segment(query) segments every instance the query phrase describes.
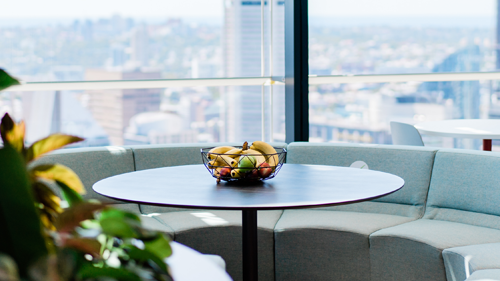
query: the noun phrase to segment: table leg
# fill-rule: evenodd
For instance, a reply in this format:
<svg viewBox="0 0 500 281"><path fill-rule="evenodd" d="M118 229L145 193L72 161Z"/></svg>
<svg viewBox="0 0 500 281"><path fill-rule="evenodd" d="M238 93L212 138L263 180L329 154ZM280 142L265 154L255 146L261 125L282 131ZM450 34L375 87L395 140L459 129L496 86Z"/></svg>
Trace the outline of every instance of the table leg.
<svg viewBox="0 0 500 281"><path fill-rule="evenodd" d="M490 139L483 139L483 151L491 151L492 149L492 140Z"/></svg>
<svg viewBox="0 0 500 281"><path fill-rule="evenodd" d="M242 210L242 216L243 248L243 281L254 281L258 280L258 266L257 233L257 210Z"/></svg>

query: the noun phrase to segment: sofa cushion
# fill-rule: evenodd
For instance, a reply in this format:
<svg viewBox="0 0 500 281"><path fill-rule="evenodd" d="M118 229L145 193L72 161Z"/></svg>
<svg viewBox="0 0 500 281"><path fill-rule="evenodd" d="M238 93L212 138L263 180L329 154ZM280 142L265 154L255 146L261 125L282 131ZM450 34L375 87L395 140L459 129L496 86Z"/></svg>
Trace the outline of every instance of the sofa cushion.
<svg viewBox="0 0 500 281"><path fill-rule="evenodd" d="M435 158L425 215L424 218L452 221L457 222L500 229L500 208L497 207L500 203L500 183L499 179L500 171L500 153L492 152L448 149L438 151Z"/></svg>
<svg viewBox="0 0 500 281"><path fill-rule="evenodd" d="M376 214L356 212L348 212L311 209L313 210L285 210L275 228L275 256L276 280L370 280L369 235L377 230L414 220L413 218L384 214Z"/></svg>
<svg viewBox="0 0 500 281"><path fill-rule="evenodd" d="M473 273L466 281L499 281L500 279L500 269L490 269L488 270L480 270Z"/></svg>
<svg viewBox="0 0 500 281"><path fill-rule="evenodd" d="M400 190L386 196L372 200L370 204L355 204L342 206L328 207L332 210L355 211L407 216L417 218L423 216L425 202L429 186L432 167L436 150L431 148L408 146L376 145L335 144L296 142L288 145L287 163L308 164L318 164L350 167L356 161L364 161L371 170L376 170L390 173L399 176L405 180L405 186ZM388 203L399 204L399 206L389 207L390 205L376 203Z"/></svg>
<svg viewBox="0 0 500 281"><path fill-rule="evenodd" d="M444 250L443 253L444 262L446 270L446 275L448 280L464 280L468 278L470 274L483 269L499 269L500 273L500 243L487 243L489 244L469 245L471 246L456 247Z"/></svg>
<svg viewBox="0 0 500 281"><path fill-rule="evenodd" d="M170 144L152 145L128 146L134 151L135 166L137 171L147 169L174 166L198 164L203 164L200 149L202 148L228 145L229 146L241 146L241 143L196 143L194 144ZM141 211L146 214L155 213L160 213L174 211L185 211L186 209L148 205L143 204L141 207ZM275 147L285 148L287 143L270 143Z"/></svg>
<svg viewBox="0 0 500 281"><path fill-rule="evenodd" d="M155 217L171 227L174 231L174 239L178 242L190 247L202 253L220 255L226 262L226 268L228 272L234 280L242 280L242 229L241 227L242 215L241 211L231 211L197 210L191 211L170 212L161 214ZM258 211L258 262L259 280L274 280L274 229L275 225L283 211Z"/></svg>
<svg viewBox="0 0 500 281"><path fill-rule="evenodd" d="M500 242L500 230L447 221L420 219L415 221L377 231L370 235L370 258L372 273L372 280L440 280L445 281L446 277L442 253L443 249L468 245Z"/></svg>
<svg viewBox="0 0 500 281"><path fill-rule="evenodd" d="M80 178L87 192L84 196L85 199L97 199L104 203L121 203L123 202L105 197L93 192L92 185L98 181L105 178L120 174L134 171L134 163L132 150L127 148L112 146L107 147L75 148L62 149L55 151L44 156L37 160L34 164L43 163L60 163L72 169Z"/></svg>

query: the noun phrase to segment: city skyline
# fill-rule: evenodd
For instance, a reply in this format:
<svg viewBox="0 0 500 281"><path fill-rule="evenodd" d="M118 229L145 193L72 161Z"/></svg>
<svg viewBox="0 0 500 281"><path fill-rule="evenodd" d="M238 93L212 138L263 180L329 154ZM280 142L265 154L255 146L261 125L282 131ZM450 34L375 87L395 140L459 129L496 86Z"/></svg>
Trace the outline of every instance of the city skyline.
<svg viewBox="0 0 500 281"><path fill-rule="evenodd" d="M65 24L24 27L0 27L0 64L15 75L33 81L71 81L84 80L89 69L118 74L115 79L141 79L134 76L123 77L118 73L157 73L157 79L261 76L260 21L260 6L258 1L249 1L237 14L230 10L238 5L218 6L226 9L224 25L193 24L180 18L165 18L156 22L145 22L123 16L114 16L84 20L74 20ZM495 69L495 26L475 22L468 26L418 27L386 24L368 25L374 18L366 17L366 22L351 26L325 25L310 25L309 36L310 59L309 64L310 73L320 75L357 74L428 73L439 71L490 71ZM154 100L142 102L139 93L127 96L120 91L78 92L73 93L61 92L60 96L72 94L106 132L111 144L176 142L181 141L233 141L261 139L261 86L222 88L214 87L158 89ZM494 107L496 93L488 83L480 82L460 92L456 88L466 84L456 84L449 88L446 83L436 88L418 87L423 83L363 83L359 85L330 85L310 86L310 103L311 141L343 141L373 143L389 143L388 120L411 122L466 116L470 113L485 118ZM270 137L270 120L274 120L274 140L284 140L283 88L274 87L274 114L270 116L269 87L265 86L265 137ZM283 48L284 38L282 10L275 9L273 41L274 45L274 75L282 75L284 68ZM26 100L22 95L5 93L0 100L0 109L6 111L15 109ZM265 75L269 75L269 30L266 12L265 46ZM475 67L437 67L455 56L454 65L475 61ZM60 126L61 130L77 130L74 121L72 127ZM151 106L131 110L135 103ZM472 47L478 49L470 56L465 50ZM110 98L106 103L95 97ZM57 116L55 108L50 114ZM98 75L90 80L103 78ZM72 122L58 122L64 125ZM105 142L96 140L93 144Z"/></svg>

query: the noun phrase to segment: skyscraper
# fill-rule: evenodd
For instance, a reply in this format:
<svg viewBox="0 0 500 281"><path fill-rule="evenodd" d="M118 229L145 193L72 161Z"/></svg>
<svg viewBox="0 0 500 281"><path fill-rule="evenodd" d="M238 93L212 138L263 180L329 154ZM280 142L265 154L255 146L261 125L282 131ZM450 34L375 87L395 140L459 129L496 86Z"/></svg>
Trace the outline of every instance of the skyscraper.
<svg viewBox="0 0 500 281"><path fill-rule="evenodd" d="M252 1L230 0L225 2L223 45L224 53L224 77L261 77L261 1ZM225 114L225 132L227 141L249 141L261 139L262 133L261 129L262 117L261 105L262 97L262 91L261 86L239 86L235 87L224 87L226 109ZM272 1L273 5L273 75L284 75L284 1ZM269 61L270 53L270 14L269 5L270 1L265 1L264 24L265 28L264 41L265 75L268 76L270 71ZM271 117L267 116L266 124L270 124ZM281 88L274 93L280 97Z"/></svg>
<svg viewBox="0 0 500 281"><path fill-rule="evenodd" d="M160 106L160 99L161 89L114 89L112 90L98 90L86 91L89 95L89 108L93 116L98 123L106 132L109 136L110 141L114 145L124 145L124 133L125 129L129 124L130 119L135 115L143 112L158 111ZM85 80L95 81L98 80L116 80L161 79L161 72L142 72L138 71L128 72L110 71L98 69L91 69L86 71Z"/></svg>
<svg viewBox="0 0 500 281"><path fill-rule="evenodd" d="M480 117L480 88L479 81L445 81L441 82L426 82L421 85L421 90L429 92L443 92L443 99L452 99L456 109L456 116L453 118L466 119L476 119ZM471 45L463 48L445 58L442 63L435 66L432 71L435 72L476 72L480 71L480 66L482 59L482 55L479 46L475 45Z"/></svg>

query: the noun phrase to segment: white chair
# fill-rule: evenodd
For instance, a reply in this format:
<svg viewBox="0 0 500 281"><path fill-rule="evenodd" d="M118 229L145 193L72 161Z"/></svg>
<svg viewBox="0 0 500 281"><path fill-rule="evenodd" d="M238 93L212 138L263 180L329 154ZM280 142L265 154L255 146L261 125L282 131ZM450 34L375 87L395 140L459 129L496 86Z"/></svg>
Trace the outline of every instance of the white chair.
<svg viewBox="0 0 500 281"><path fill-rule="evenodd" d="M391 131L392 137L392 141L394 145L407 145L420 146L424 146L421 136L416 128L412 125L404 123L396 122L390 122Z"/></svg>

